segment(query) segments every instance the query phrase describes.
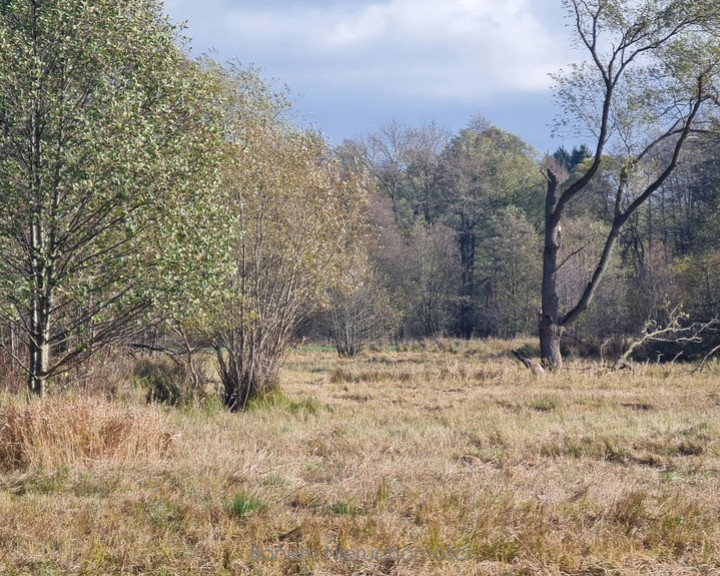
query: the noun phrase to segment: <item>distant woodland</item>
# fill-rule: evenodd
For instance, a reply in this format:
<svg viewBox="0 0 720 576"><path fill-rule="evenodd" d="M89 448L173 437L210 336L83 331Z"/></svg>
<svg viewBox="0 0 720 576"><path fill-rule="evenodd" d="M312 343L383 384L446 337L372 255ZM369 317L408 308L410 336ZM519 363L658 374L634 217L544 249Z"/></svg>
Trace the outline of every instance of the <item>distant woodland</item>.
<svg viewBox="0 0 720 576"><path fill-rule="evenodd" d="M6 366L38 396L54 385L73 386L101 355L125 348L168 354L193 394L203 390L209 353L222 383L224 404L233 411L273 388L287 349L309 340L331 341L340 355L355 356L371 343L447 336L465 338L540 336L540 355L547 368L560 369L564 353L620 354L627 339L658 331L653 359L697 358L719 343L713 322L720 314L720 42L720 9L712 1L564 1L587 61L555 74L559 132L586 136L588 144L541 157L526 142L477 116L456 134L435 124L370 126L366 137L333 148L316 132L294 124L289 96L251 67L187 57L180 34L156 0L101 0L97 2L8 0L0 5L0 341Z"/></svg>
<svg viewBox="0 0 720 576"><path fill-rule="evenodd" d="M376 187L369 206L372 237L368 250L374 271L376 302L388 305L393 314L381 313L379 318L394 318L392 330L395 337L420 338L441 335L508 338L536 332L540 307L546 178L539 164L550 161L570 181L578 179L593 161L589 147L558 148L552 156L538 162L537 153L523 140L477 118L458 134L449 134L434 124L412 127L388 124L361 141L347 143L338 150L345 161L368 167ZM679 167L633 216L622 230L605 278L589 311L566 334L567 342L597 352L600 344L640 333L648 321L666 322L679 305L686 317L705 322L720 315L718 287L720 270L718 202L720 198L720 134L709 132L692 140ZM617 185L612 170L624 160L607 153L590 192L567 213L562 222L560 293L566 303L578 298L591 277L613 218L613 207Z"/></svg>

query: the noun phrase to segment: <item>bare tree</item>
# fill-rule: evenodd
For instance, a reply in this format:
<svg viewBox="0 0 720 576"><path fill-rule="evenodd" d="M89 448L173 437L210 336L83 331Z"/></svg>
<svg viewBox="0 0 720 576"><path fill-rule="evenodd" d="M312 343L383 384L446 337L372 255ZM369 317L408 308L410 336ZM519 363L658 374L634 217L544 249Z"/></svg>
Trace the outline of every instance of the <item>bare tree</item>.
<svg viewBox="0 0 720 576"><path fill-rule="evenodd" d="M339 357L353 357L359 354L367 344L386 336L393 326L395 313L390 306L388 296L372 270L367 266L360 265L351 267L347 275L344 289L335 292L330 312L330 329Z"/></svg>
<svg viewBox="0 0 720 576"><path fill-rule="evenodd" d="M572 20L577 42L589 54L589 60L557 75L557 96L566 113L565 127L568 119L594 139L594 157L583 176L565 184L559 170L552 165L547 166L542 294L542 306L539 322L541 357L547 366L558 369L563 365L560 344L563 331L586 311L597 291L623 227L631 217L663 184L682 161L684 148L693 134L706 126L711 107L717 105L720 80L720 5L706 0L645 0L629 3L623 0L563 0ZM612 215L601 255L580 297L562 308L558 292L559 255L562 242L561 222L569 205L586 195L604 162L604 153L612 144L619 159L613 180ZM668 154L655 154L662 147L668 147Z"/></svg>

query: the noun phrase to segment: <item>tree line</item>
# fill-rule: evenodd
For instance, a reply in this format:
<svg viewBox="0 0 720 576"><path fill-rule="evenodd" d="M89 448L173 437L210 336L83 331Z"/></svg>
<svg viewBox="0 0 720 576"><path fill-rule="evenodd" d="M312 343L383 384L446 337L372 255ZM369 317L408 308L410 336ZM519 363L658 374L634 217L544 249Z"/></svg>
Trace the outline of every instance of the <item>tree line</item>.
<svg viewBox="0 0 720 576"><path fill-rule="evenodd" d="M579 180L595 159L586 144L567 150L561 145L552 156L538 161L538 153L517 137L476 118L458 134L447 133L433 124L412 127L390 123L361 141L345 144L344 153L361 158L375 175L377 190L370 212L374 238L369 249L377 279L394 311L396 338L423 338L440 336L505 338L536 334L542 304L543 238L548 165L565 179L566 185ZM633 215L623 229L593 303L583 317L564 334L567 348L596 353L604 342L617 349L623 339L637 334L648 320L662 321L680 303L689 320L706 321L720 315L720 301L714 294L720 271L712 262L720 262L717 210L720 199L720 133L710 130L688 143L681 166ZM558 261L558 292L563 302L579 299L602 255L608 227L612 226L617 182L614 173L624 158L604 154L598 178L585 196L561 219ZM658 162L671 150L660 150Z"/></svg>
<svg viewBox="0 0 720 576"><path fill-rule="evenodd" d="M332 338L340 354L355 355L371 340L441 336L506 337L539 332L542 358L553 369L562 366L561 342L598 342L637 331L645 321L683 306L689 319L716 317L718 129L716 120L719 7L704 1L565 0L578 40L589 54L588 62L557 74L556 91L565 118L589 135L589 144L542 158L527 143L478 117L455 135L432 123L414 127L391 123L368 135L333 148L317 133L293 123L289 96L251 67L186 56L181 30L167 19L158 0L9 0L0 6L0 341L5 361L24 373L30 393L41 397L52 383L72 379L102 351L121 346L169 350L184 367L189 389L199 392L205 379L204 352L212 349L226 407L234 411L273 388L289 343L301 331Z"/></svg>
<svg viewBox="0 0 720 576"><path fill-rule="evenodd" d="M521 168L527 155L513 139L477 121L443 148L437 170L428 176L412 157L407 163L395 145L399 140L391 128L384 138L370 142L368 157L378 154L377 172L391 204L394 221L399 222L404 195L410 198L411 215L424 214L426 226L450 225L457 241L460 280L452 294L456 299L453 330L463 336L491 334L493 314L505 315L502 326L513 326L510 311L539 309L537 325L542 363L552 369L562 368L562 340L589 321L593 302L597 311L608 275L625 276L621 285L653 283L654 268L647 256L659 262L664 254L664 270L672 269L674 256L667 231L661 243L641 227L659 197L664 218L665 199L674 194L688 198L688 191L677 191L677 176L685 169L690 188L700 164L706 170L716 141L720 85L720 8L706 1L645 0L637 3L620 0L564 0L576 44L585 51L587 59L555 74L555 95L560 108L557 128L590 137L589 146L568 152L562 148L542 163L542 194L533 195L534 176ZM503 249L503 231L524 226L539 220L541 228L539 303L524 297L523 282L515 282L523 272L532 275L534 256L525 264L524 255L516 250L498 258ZM693 302L693 287L673 295L669 279L666 286L628 295L613 294L614 311L609 314L617 335L628 329L627 315L616 306L658 315L659 301ZM528 236L517 233L512 245L532 247L532 229L527 227ZM567 286L572 270L586 260L578 286ZM634 274L628 271L628 232L636 256ZM567 235L574 227L580 236L595 228L597 240ZM492 233L493 216L500 218L502 230ZM594 339L606 332L604 324L592 329ZM688 219L684 236L700 223ZM488 251L484 261L477 261L483 247ZM540 209L533 208L533 199L539 200ZM491 268L481 276L483 263ZM505 268L497 279L492 272ZM580 230L580 213L586 220ZM516 209L513 216L501 211ZM514 305L506 307L508 295Z"/></svg>

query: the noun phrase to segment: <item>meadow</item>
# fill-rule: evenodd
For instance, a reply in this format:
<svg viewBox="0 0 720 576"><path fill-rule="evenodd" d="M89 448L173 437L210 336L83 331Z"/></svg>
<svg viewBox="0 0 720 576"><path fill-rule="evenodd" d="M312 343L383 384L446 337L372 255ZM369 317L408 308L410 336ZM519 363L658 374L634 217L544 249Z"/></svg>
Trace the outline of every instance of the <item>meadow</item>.
<svg viewBox="0 0 720 576"><path fill-rule="evenodd" d="M27 405L20 393L0 395L0 575L112 574L387 575L683 575L720 574L720 366L710 363L704 371L691 375L692 366L647 364L614 373L598 363L570 361L562 373L536 377L508 354L522 342L478 341L430 341L396 350L376 349L354 359L340 359L331 351L310 347L291 353L282 373L281 390L241 414L228 414L213 402L186 409L144 403L143 392L126 380L88 394L59 394Z"/></svg>

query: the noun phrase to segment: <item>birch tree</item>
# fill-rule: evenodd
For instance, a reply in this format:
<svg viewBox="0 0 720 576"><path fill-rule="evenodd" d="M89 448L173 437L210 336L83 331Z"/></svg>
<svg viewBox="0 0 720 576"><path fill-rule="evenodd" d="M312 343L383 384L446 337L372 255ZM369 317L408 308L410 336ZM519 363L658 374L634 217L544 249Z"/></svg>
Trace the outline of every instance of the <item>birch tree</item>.
<svg viewBox="0 0 720 576"><path fill-rule="evenodd" d="M0 7L0 315L20 333L23 345L15 349L16 359L26 371L29 391L42 396L49 378L133 329L156 298L157 279L177 288L171 267L162 268L163 252L175 249L185 230L197 228L190 206L213 181L216 139L203 77L176 46L177 31L162 14L162 4L155 0L6 0Z"/></svg>

